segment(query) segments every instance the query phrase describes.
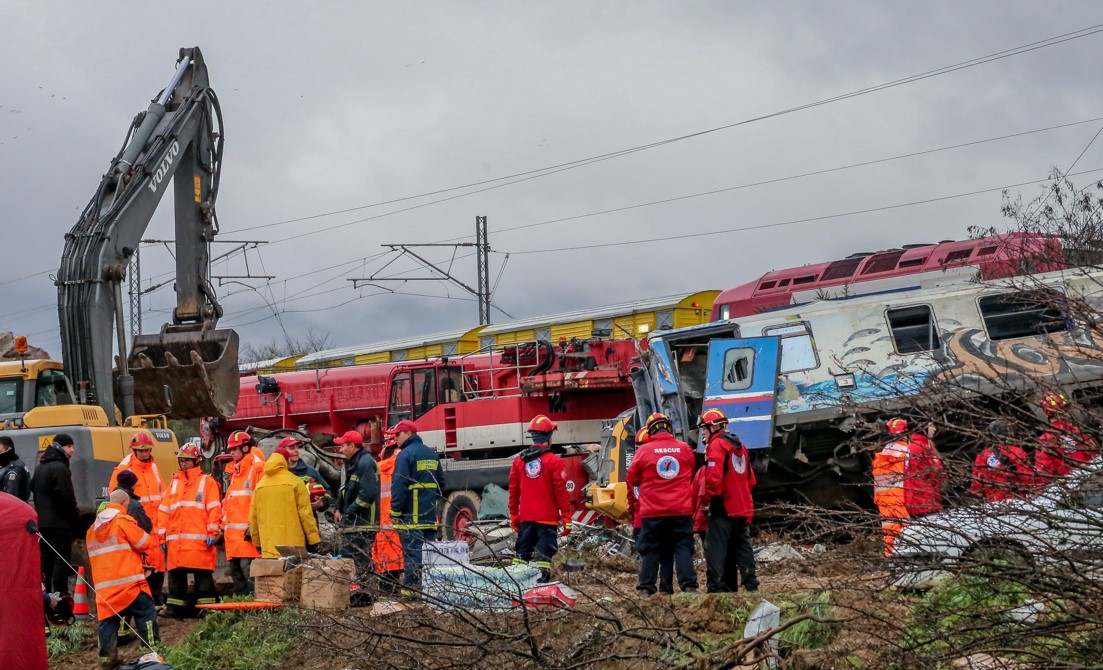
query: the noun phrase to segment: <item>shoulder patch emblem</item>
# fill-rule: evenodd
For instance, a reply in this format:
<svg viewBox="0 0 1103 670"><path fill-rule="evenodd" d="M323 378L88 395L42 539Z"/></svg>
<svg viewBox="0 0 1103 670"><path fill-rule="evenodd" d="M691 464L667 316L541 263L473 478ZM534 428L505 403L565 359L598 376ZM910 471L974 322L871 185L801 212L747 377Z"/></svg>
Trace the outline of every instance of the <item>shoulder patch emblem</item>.
<svg viewBox="0 0 1103 670"><path fill-rule="evenodd" d="M995 454L990 454L987 458L986 463L989 468L998 469L1002 466L999 459Z"/></svg>
<svg viewBox="0 0 1103 670"><path fill-rule="evenodd" d="M747 467L747 455L731 454L731 465L736 472L740 474L745 474Z"/></svg>

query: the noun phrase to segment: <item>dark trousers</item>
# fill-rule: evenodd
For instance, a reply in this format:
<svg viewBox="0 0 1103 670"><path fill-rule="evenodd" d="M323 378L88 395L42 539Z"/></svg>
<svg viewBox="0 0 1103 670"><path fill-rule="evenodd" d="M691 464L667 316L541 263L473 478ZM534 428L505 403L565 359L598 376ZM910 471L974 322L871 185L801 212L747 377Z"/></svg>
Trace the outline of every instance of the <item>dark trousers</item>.
<svg viewBox="0 0 1103 670"><path fill-rule="evenodd" d="M424 543L435 541L437 532L431 529L410 529L400 531L400 537L404 562L403 569L403 585L408 588L420 588L421 574L423 547Z"/></svg>
<svg viewBox="0 0 1103 670"><path fill-rule="evenodd" d="M517 537L515 550L517 559L522 562L530 562L541 571L540 582L548 582L551 578L552 560L558 551L557 538L557 526L529 521L522 522Z"/></svg>
<svg viewBox="0 0 1103 670"><path fill-rule="evenodd" d="M125 617L134 621L134 625L140 638L150 645L157 643L159 636L159 630L153 598L142 591L134 601L120 612L100 621L98 625L99 654L101 658L113 658L117 650L117 641L122 618Z"/></svg>
<svg viewBox="0 0 1103 670"><path fill-rule="evenodd" d="M740 580L746 590L753 591L758 588L753 552L750 542L749 519L726 517L715 514L709 517L705 548L707 572L707 589L710 593L738 591Z"/></svg>
<svg viewBox="0 0 1103 670"><path fill-rule="evenodd" d="M666 517L643 518L637 548L640 555L639 580L638 590L648 594L655 594L655 584L660 571L671 565L677 574L679 585L682 591L695 591L699 585L693 563L694 539L691 515ZM660 585L660 592L669 594L673 592L673 583Z"/></svg>
<svg viewBox="0 0 1103 670"><path fill-rule="evenodd" d="M174 615L195 617L198 613L195 604L214 604L217 600L213 575L213 571L188 568L178 568L168 571L168 596L165 603L171 608ZM187 578L190 573L194 576L194 592L189 595Z"/></svg>
<svg viewBox="0 0 1103 670"><path fill-rule="evenodd" d="M254 580L249 575L252 558L231 558L227 560L232 581L233 581L235 595L254 595Z"/></svg>
<svg viewBox="0 0 1103 670"><path fill-rule="evenodd" d="M372 531L342 532L342 541L341 552L344 557L350 558L354 561L356 568L356 580L362 588L366 586L374 573L374 564L372 554L376 532Z"/></svg>
<svg viewBox="0 0 1103 670"><path fill-rule="evenodd" d="M73 541L73 537L69 530L55 529L41 529L40 552L40 560L43 583L49 592L57 592L63 594L69 594L69 578L72 570L69 566L72 562L71 554Z"/></svg>
<svg viewBox="0 0 1103 670"><path fill-rule="evenodd" d="M674 569L673 560L665 563L660 560L659 577L659 584L664 593L673 593L673 577ZM636 546L638 552L640 528L633 528L633 542Z"/></svg>
<svg viewBox="0 0 1103 670"><path fill-rule="evenodd" d="M150 588L155 605L162 605L164 601L164 597L163 593L166 574L165 572L152 572L147 578L147 583Z"/></svg>

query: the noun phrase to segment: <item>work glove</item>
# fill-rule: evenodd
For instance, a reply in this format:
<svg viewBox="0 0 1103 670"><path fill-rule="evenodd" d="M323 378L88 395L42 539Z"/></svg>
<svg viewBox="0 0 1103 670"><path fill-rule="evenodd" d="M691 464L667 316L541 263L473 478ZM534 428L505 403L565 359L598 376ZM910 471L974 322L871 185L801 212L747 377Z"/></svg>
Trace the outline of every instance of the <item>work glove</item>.
<svg viewBox="0 0 1103 670"><path fill-rule="evenodd" d="M244 533L244 535L243 539L248 542L251 542L252 538L250 529L246 529Z"/></svg>
<svg viewBox="0 0 1103 670"><path fill-rule="evenodd" d="M320 548L320 543L309 544L309 542L306 546L307 552L313 554L318 552Z"/></svg>
<svg viewBox="0 0 1103 670"><path fill-rule="evenodd" d="M209 535L206 539L206 546L209 548L213 546L217 543L218 539L217 537L209 537Z"/></svg>
<svg viewBox="0 0 1103 670"><path fill-rule="evenodd" d="M167 554L167 544L163 543L160 545L162 552L163 552Z"/></svg>
<svg viewBox="0 0 1103 670"><path fill-rule="evenodd" d="M570 535L571 531L571 523L568 522L563 525L561 532L561 536L566 537Z"/></svg>

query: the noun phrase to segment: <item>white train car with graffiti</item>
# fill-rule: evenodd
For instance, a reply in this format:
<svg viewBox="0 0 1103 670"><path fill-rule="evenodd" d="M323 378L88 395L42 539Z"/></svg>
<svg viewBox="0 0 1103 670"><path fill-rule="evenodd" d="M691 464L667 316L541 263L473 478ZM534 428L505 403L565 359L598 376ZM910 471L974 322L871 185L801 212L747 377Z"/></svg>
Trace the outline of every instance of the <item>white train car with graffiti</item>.
<svg viewBox="0 0 1103 670"><path fill-rule="evenodd" d="M733 419L730 427L756 454L756 466L774 486L797 487L814 501L827 504L846 494L839 481L862 481L869 464L850 439L856 417L914 404L925 390L954 388L989 394L1010 384L1026 388L1040 380L1067 388L1103 385L1103 354L1090 326L1070 306L1085 306L1091 314L1103 311L1103 270L1075 268L1056 272L990 281L946 275L945 283L896 292L827 299L695 327L652 333L646 362L635 383L639 414L659 410L670 414L680 435L692 443L699 439L693 423L703 409L719 406Z"/></svg>

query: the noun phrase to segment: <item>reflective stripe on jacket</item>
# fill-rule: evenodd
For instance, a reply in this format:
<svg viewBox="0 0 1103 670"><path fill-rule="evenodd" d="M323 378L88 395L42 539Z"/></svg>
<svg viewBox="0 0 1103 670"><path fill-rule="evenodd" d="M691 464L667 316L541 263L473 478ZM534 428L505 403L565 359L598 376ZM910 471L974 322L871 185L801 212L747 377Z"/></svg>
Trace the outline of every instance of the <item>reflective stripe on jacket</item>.
<svg viewBox="0 0 1103 670"><path fill-rule="evenodd" d="M116 488L118 475L125 470L130 470L138 479L132 491L141 499L142 506L150 520L155 520L166 489L166 485L152 457L149 462L142 462L131 452L114 469L111 475L108 488L108 494Z"/></svg>
<svg viewBox="0 0 1103 670"><path fill-rule="evenodd" d="M439 455L423 443L418 435L412 435L404 444L396 460L391 489L391 516L396 529L437 529L437 507L444 481Z"/></svg>
<svg viewBox="0 0 1103 670"><path fill-rule="evenodd" d="M135 520L125 512L121 505L110 503L97 516L93 525L86 534L86 543L91 566L91 575L96 595L97 613L99 620L104 620L124 610L143 592L152 595L145 578L141 552L154 546L154 536L141 529Z"/></svg>
<svg viewBox="0 0 1103 670"><path fill-rule="evenodd" d="M239 463L234 463L228 469L230 476L224 501L222 527L224 535L224 547L226 558L258 558L260 555L252 541L246 541L244 535L249 528L250 514L250 507L253 500L254 491L265 474L265 463L257 447L251 447Z"/></svg>
<svg viewBox="0 0 1103 670"><path fill-rule="evenodd" d="M372 556L376 572L380 573L403 570L403 560L398 532L393 529L390 515L391 505L391 487L394 469L398 453L397 448L391 455L378 461L378 467L380 482L380 494L379 501L380 521L382 528L377 534L372 547Z"/></svg>
<svg viewBox="0 0 1103 670"><path fill-rule="evenodd" d="M248 522L253 544L260 548L260 556L264 558L280 558L276 547L280 545L302 547L320 542L318 527L310 502L310 496L303 481L288 470L285 456L274 452L264 465L264 476L253 493Z"/></svg>
<svg viewBox="0 0 1103 670"><path fill-rule="evenodd" d="M347 530L360 529L373 529L378 527L378 517L377 510L380 488L378 470L374 459L366 449L361 448L345 464L345 480L338 497L337 508L342 514L341 526Z"/></svg>
<svg viewBox="0 0 1103 670"><path fill-rule="evenodd" d="M207 547L206 538L217 538L220 532L222 512L218 483L196 467L175 473L159 510L157 526L163 530L163 536L168 548L167 565L168 570L184 567L203 570L215 570L217 550L214 546Z"/></svg>

